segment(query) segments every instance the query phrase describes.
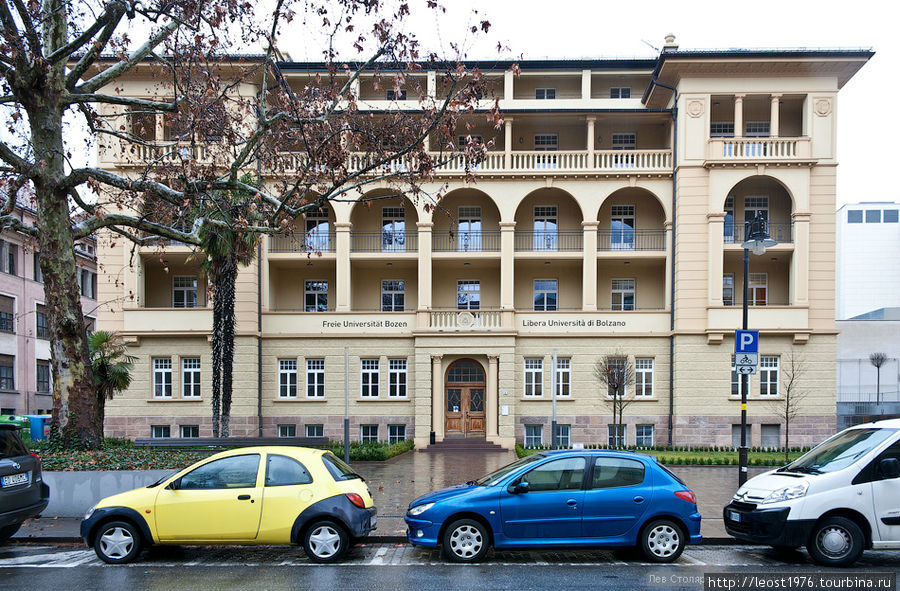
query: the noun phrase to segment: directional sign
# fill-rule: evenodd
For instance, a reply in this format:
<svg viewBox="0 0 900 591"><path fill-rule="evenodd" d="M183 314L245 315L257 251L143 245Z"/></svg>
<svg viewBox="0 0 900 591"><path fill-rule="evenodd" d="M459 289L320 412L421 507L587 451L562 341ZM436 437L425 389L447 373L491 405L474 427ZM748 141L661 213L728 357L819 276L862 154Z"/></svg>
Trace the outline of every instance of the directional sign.
<svg viewBox="0 0 900 591"><path fill-rule="evenodd" d="M744 374L751 375L756 374L758 362L758 353L737 353L735 356L735 371L739 374Z"/></svg>
<svg viewBox="0 0 900 591"><path fill-rule="evenodd" d="M758 353L759 341L759 331L741 330L737 330L735 333L735 354L738 355L744 353Z"/></svg>

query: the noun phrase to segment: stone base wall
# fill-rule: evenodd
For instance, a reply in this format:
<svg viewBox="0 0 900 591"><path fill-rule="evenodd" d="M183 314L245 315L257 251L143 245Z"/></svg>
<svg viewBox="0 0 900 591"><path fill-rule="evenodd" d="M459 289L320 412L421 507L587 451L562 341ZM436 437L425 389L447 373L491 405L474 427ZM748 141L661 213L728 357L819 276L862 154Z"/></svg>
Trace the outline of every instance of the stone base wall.
<svg viewBox="0 0 900 591"><path fill-rule="evenodd" d="M740 414L726 416L702 415L686 417L675 417L674 426L675 444L679 446L731 446L733 425L740 425ZM790 424L790 440L788 444L792 447L817 445L832 435L837 431L836 417L832 415L808 415L794 418ZM782 420L777 417L769 415L748 415L749 437L748 447L762 446L761 425L780 425L780 445L785 446L785 427Z"/></svg>
<svg viewBox="0 0 900 591"><path fill-rule="evenodd" d="M285 416L263 417L263 435L269 437L274 437L278 435L278 425L296 425L296 436L305 436L305 425L323 425L323 436L331 440L342 441L344 436L344 416L308 415L300 416L292 415ZM378 425L378 439L387 441L389 434L389 425L406 425L406 439L413 439L415 428L415 418L411 416L395 416L391 415L383 416L372 415L361 417L350 417L350 437L351 441L361 440L361 425Z"/></svg>
<svg viewBox="0 0 900 591"><path fill-rule="evenodd" d="M139 416L125 417L107 416L104 425L104 433L106 437L143 438L152 437L152 426L161 425L169 425L171 437L180 437L180 426L195 425L199 427L199 437L212 437L212 418L208 415L203 416ZM231 415L229 424L230 436L239 437L253 437L258 435L257 416L241 416Z"/></svg>
<svg viewBox="0 0 900 591"><path fill-rule="evenodd" d="M608 445L608 428L612 421L611 415L576 416L557 415L557 425L570 425L570 442L595 445ZM664 416L651 415L645 416L638 415L630 416L626 412L623 423L625 427L626 445L635 446L636 425L654 425L654 445L666 445L668 437L668 419ZM543 425L543 443L549 445L551 441L551 416L519 416L516 422L516 441L524 444L525 434L525 425Z"/></svg>

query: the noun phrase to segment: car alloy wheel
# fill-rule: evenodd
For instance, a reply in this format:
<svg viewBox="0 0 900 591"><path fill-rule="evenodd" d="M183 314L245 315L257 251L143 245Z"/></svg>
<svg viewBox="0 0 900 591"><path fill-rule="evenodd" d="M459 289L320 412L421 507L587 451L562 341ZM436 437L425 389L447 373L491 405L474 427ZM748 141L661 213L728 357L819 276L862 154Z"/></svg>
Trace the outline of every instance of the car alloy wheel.
<svg viewBox="0 0 900 591"><path fill-rule="evenodd" d="M835 516L820 521L813 529L807 549L815 562L824 566L849 566L858 559L863 550L864 538L862 531L855 522L845 517Z"/></svg>
<svg viewBox="0 0 900 591"><path fill-rule="evenodd" d="M310 560L321 563L334 562L341 559L348 549L349 539L343 527L331 521L321 521L313 524L309 527L304 539L304 548Z"/></svg>
<svg viewBox="0 0 900 591"><path fill-rule="evenodd" d="M679 526L668 520L657 520L646 526L643 532L641 541L643 550L646 557L653 562L667 563L676 560L681 554L685 545L684 535Z"/></svg>
<svg viewBox="0 0 900 591"><path fill-rule="evenodd" d="M95 537L94 546L95 552L99 558L105 562L113 564L127 563L135 559L140 551L141 544L140 535L137 530L132 524L122 521L115 521L103 525Z"/></svg>
<svg viewBox="0 0 900 591"><path fill-rule="evenodd" d="M488 535L485 527L477 521L469 519L463 519L454 522L446 529L443 538L443 548L445 556L450 560L456 562L476 562L482 559L489 547Z"/></svg>

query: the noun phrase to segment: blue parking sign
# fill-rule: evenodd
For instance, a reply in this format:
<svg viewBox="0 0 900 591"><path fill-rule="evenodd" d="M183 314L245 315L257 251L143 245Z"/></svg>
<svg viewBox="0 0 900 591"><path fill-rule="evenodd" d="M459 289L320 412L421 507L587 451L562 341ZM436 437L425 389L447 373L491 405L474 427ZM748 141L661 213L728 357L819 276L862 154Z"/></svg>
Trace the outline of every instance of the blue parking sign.
<svg viewBox="0 0 900 591"><path fill-rule="evenodd" d="M735 354L746 353L758 353L759 339L759 331L743 330L737 330L735 334Z"/></svg>

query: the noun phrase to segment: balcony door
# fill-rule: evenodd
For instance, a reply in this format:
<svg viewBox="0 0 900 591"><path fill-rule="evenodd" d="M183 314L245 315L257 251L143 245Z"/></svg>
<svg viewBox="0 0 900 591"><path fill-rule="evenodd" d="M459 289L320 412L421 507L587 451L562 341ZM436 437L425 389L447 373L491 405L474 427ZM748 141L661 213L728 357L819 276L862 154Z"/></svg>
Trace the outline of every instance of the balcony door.
<svg viewBox="0 0 900 591"><path fill-rule="evenodd" d="M611 213L611 250L634 250L635 228L634 205L613 205Z"/></svg>
<svg viewBox="0 0 900 591"><path fill-rule="evenodd" d="M539 251L554 251L558 250L558 212L556 206L534 206L534 250Z"/></svg>
<svg viewBox="0 0 900 591"><path fill-rule="evenodd" d="M445 385L445 436L470 436L481 437L485 436L485 403L486 385L483 367L473 359L460 359L451 364L447 371Z"/></svg>
<svg viewBox="0 0 900 591"><path fill-rule="evenodd" d="M405 213L403 207L384 207L382 210L382 252L406 251Z"/></svg>
<svg viewBox="0 0 900 591"><path fill-rule="evenodd" d="M461 206L458 210L457 250L462 252L477 251L482 251L482 230L481 207L477 206Z"/></svg>

